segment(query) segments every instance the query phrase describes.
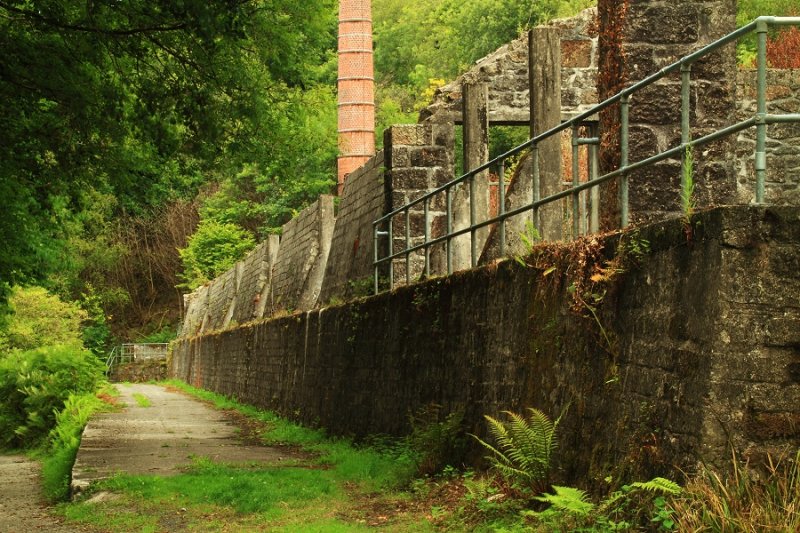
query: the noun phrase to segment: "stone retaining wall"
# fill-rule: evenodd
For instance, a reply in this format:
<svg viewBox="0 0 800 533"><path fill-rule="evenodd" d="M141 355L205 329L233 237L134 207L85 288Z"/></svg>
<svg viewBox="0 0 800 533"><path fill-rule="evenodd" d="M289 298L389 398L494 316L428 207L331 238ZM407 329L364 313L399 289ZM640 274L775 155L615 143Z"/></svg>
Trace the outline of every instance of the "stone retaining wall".
<svg viewBox="0 0 800 533"><path fill-rule="evenodd" d="M561 428L558 478L568 482L583 479L598 483L608 474L639 477L675 473L674 467L691 469L700 461L721 464L729 460L731 444L746 458L800 444L800 339L798 335L800 280L796 274L800 255L799 208L735 208L718 209L696 215L690 235L680 220L667 221L618 236L541 249L522 265L513 260L414 285L358 302L250 324L215 334L175 342L170 371L178 378L310 424L319 424L335 434L361 436L377 433L400 435L409 431L408 414L435 402L446 412L465 411L465 430L485 436L484 415L534 406L554 416L566 410ZM626 271L604 285L590 285L591 274L623 264ZM598 323L580 302L600 292Z"/></svg>

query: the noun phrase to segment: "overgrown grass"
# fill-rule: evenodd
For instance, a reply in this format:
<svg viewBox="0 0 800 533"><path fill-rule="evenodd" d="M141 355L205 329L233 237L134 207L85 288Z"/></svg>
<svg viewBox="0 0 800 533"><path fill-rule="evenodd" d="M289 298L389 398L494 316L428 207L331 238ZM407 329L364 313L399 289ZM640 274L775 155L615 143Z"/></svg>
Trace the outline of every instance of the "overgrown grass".
<svg viewBox="0 0 800 533"><path fill-rule="evenodd" d="M139 393L132 393L135 401L139 407L147 408L152 406L152 403L149 398L143 394Z"/></svg>
<svg viewBox="0 0 800 533"><path fill-rule="evenodd" d="M263 440L267 443L296 446L308 453L307 457L266 465L237 465L216 463L206 458L197 458L184 474L168 477L122 475L93 484L85 494L87 498L101 491L115 494L111 499L99 502L84 501L61 505L60 510L71 521L115 531L153 531L176 530L209 531L364 531L374 529L368 525L377 520L385 531L433 531L423 513L404 511L409 495L392 490L407 481L415 466L404 446L384 445L377 448L356 447L346 439L330 439L321 431L300 426L277 416L177 381L165 383L208 402L221 409L232 409L264 424Z"/></svg>
<svg viewBox="0 0 800 533"><path fill-rule="evenodd" d="M800 531L800 450L792 457L787 457L776 460L769 457L761 472L740 465L734 454L732 461L732 471L727 477L706 469L688 483L682 496L672 500L670 504L680 531L714 531L759 532L763 531L790 532Z"/></svg>
<svg viewBox="0 0 800 533"><path fill-rule="evenodd" d="M302 449L315 455L317 464L331 468L338 480L362 484L369 490L396 488L407 485L413 478L416 472L417 464L416 452L399 441L390 442L380 447L357 447L348 439L327 437L324 431L305 427L282 418L271 412L261 410L215 393L196 388L176 380L171 380L164 383L201 399L210 402L217 408L235 410L253 419L265 423L267 429L262 435L265 444L298 446Z"/></svg>
<svg viewBox="0 0 800 533"><path fill-rule="evenodd" d="M49 433L46 444L33 454L42 461L42 481L44 496L51 501L60 501L68 498L71 472L80 443L82 432L91 415L97 412L113 409L113 406L94 394L87 393L79 395L72 395L68 397L62 410L55 415L56 425ZM116 394L116 390L111 387L107 387L102 390L101 394L107 397Z"/></svg>

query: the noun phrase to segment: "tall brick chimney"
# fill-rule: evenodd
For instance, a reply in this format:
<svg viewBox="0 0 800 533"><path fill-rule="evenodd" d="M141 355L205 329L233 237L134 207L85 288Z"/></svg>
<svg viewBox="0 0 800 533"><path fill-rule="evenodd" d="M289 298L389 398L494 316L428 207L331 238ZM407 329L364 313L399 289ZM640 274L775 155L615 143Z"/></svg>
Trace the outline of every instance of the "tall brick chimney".
<svg viewBox="0 0 800 533"><path fill-rule="evenodd" d="M371 0L340 0L338 48L338 144L339 148L338 167L338 190L341 195L346 176L364 164L375 152L375 119Z"/></svg>

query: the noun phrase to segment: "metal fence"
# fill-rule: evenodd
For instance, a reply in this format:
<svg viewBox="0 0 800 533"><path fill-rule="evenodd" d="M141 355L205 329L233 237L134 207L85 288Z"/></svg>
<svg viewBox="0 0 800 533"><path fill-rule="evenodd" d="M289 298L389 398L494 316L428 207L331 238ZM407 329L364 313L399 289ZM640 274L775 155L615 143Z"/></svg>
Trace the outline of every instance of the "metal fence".
<svg viewBox="0 0 800 533"><path fill-rule="evenodd" d="M107 359L106 364L109 371L116 365L126 363L137 362L147 360L159 360L166 359L169 345L166 343L126 343L119 346L115 346Z"/></svg>
<svg viewBox="0 0 800 533"><path fill-rule="evenodd" d="M412 252L424 251L424 275L430 276L430 248L442 242L446 243L447 273L453 273L453 239L469 233L471 241L471 266L477 266L478 256L476 233L479 229L498 224L499 249L501 258L506 252L506 220L527 211L533 211L534 226L538 226L539 210L543 205L571 197L573 236L597 231L599 208L598 186L612 179L619 179L620 227L629 225L629 173L671 158L680 158L684 169L687 164L687 154L691 149L716 141L752 127L756 128L755 168L756 180L754 199L756 204L764 203L767 162L766 151L767 125L779 123L800 122L800 114L767 114L767 63L766 56L767 34L771 28L782 26L800 26L800 17L759 17L752 22L666 67L584 112L533 138L486 163L402 206L373 222L374 253L374 291L379 292L379 272L381 265L388 263L390 290L394 283L393 260L402 258L406 260L406 283L410 282L409 263ZM691 139L690 118L690 99L691 67L700 58L751 33L757 34L757 109L753 116L696 139ZM676 71L681 74L681 144L640 161L629 163L629 103L631 95ZM543 141L565 130L571 130L573 155L572 174L572 187L540 199L537 146ZM470 202L470 225L461 229L453 230L453 204L454 188L466 182L469 188L469 198L475 198L475 178L479 173L496 168L501 179L498 189L499 215L477 223L474 202ZM581 137L581 129L599 112L616 104L620 106L620 163L617 170L597 176L597 147L600 142L593 127L583 129L590 132L588 137ZM528 149L532 150L533 190L530 204L505 211L504 161ZM431 207L437 195L445 194L446 216L446 234L431 238ZM412 246L409 228L411 209L422 204L424 224L424 241ZM590 177L585 183L580 182L577 154L581 145L590 145ZM393 222L397 216L403 217L405 225L405 247L395 253L393 239ZM581 193L591 189L592 198L588 220L581 228ZM388 254L380 258L380 237L389 237ZM682 187L686 187L687 172L682 172Z"/></svg>

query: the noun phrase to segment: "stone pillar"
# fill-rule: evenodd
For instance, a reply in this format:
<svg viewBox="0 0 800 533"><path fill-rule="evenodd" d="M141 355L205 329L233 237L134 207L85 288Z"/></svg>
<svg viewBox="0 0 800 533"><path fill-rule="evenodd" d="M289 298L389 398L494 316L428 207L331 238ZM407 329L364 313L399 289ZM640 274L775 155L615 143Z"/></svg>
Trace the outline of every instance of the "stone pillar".
<svg viewBox="0 0 800 533"><path fill-rule="evenodd" d="M616 92L617 85L628 86L732 31L735 27L736 1L732 0L689 1L685 0L650 0L621 3L616 0L599 0L601 41L601 68L598 91L602 99ZM630 106L630 163L636 162L680 144L680 72L632 95ZM691 126L693 138L699 137L731 122L735 112L734 97L736 71L734 46L729 45L692 66L691 105ZM680 160L665 161L630 175L630 222L645 222L680 213ZM728 139L695 151L694 180L695 185L694 202L697 206L723 204L734 200L735 182L732 153L734 139ZM602 159L605 172L612 170L619 159L619 149L614 140L614 128L607 125L615 118L606 116ZM603 50L603 43L613 45Z"/></svg>
<svg viewBox="0 0 800 533"><path fill-rule="evenodd" d="M384 163L386 168L385 187L387 198L386 204L389 211L395 210L427 193L453 178L453 159L452 155L453 129L452 123L427 122L422 124L393 126L384 131ZM399 258L393 261L394 285L406 284L406 271L411 282L417 281L424 274L425 258L424 252L420 250L411 254L407 265L405 258ZM408 220L409 245L415 245L424 241L426 224L423 204L419 203L410 210ZM428 212L431 236L439 234L446 225L446 208L443 193L431 201ZM399 252L406 248L406 217L401 214L393 218L391 241L393 253ZM437 255L444 247L431 247L431 255Z"/></svg>
<svg viewBox="0 0 800 533"><path fill-rule="evenodd" d="M531 126L530 133L532 138L558 125L561 119L561 49L559 29L550 27L538 27L529 32L529 61ZM555 135L538 145L539 189L541 199L562 190L560 136ZM548 241L556 241L562 238L563 215L562 202L558 201L541 209L537 227L542 238Z"/></svg>
<svg viewBox="0 0 800 533"><path fill-rule="evenodd" d="M488 118L488 84L484 82L477 83L464 83L462 87L463 147L464 173L487 162L489 157L488 136L489 125ZM489 211L489 196L488 171L483 171L473 177L471 182L467 180L455 188L453 204L454 214L454 231L470 227L473 215L475 223L487 220ZM476 262L488 237L489 227L476 231L474 244L468 233L453 240L453 271L466 269L472 267L472 247L475 246Z"/></svg>

